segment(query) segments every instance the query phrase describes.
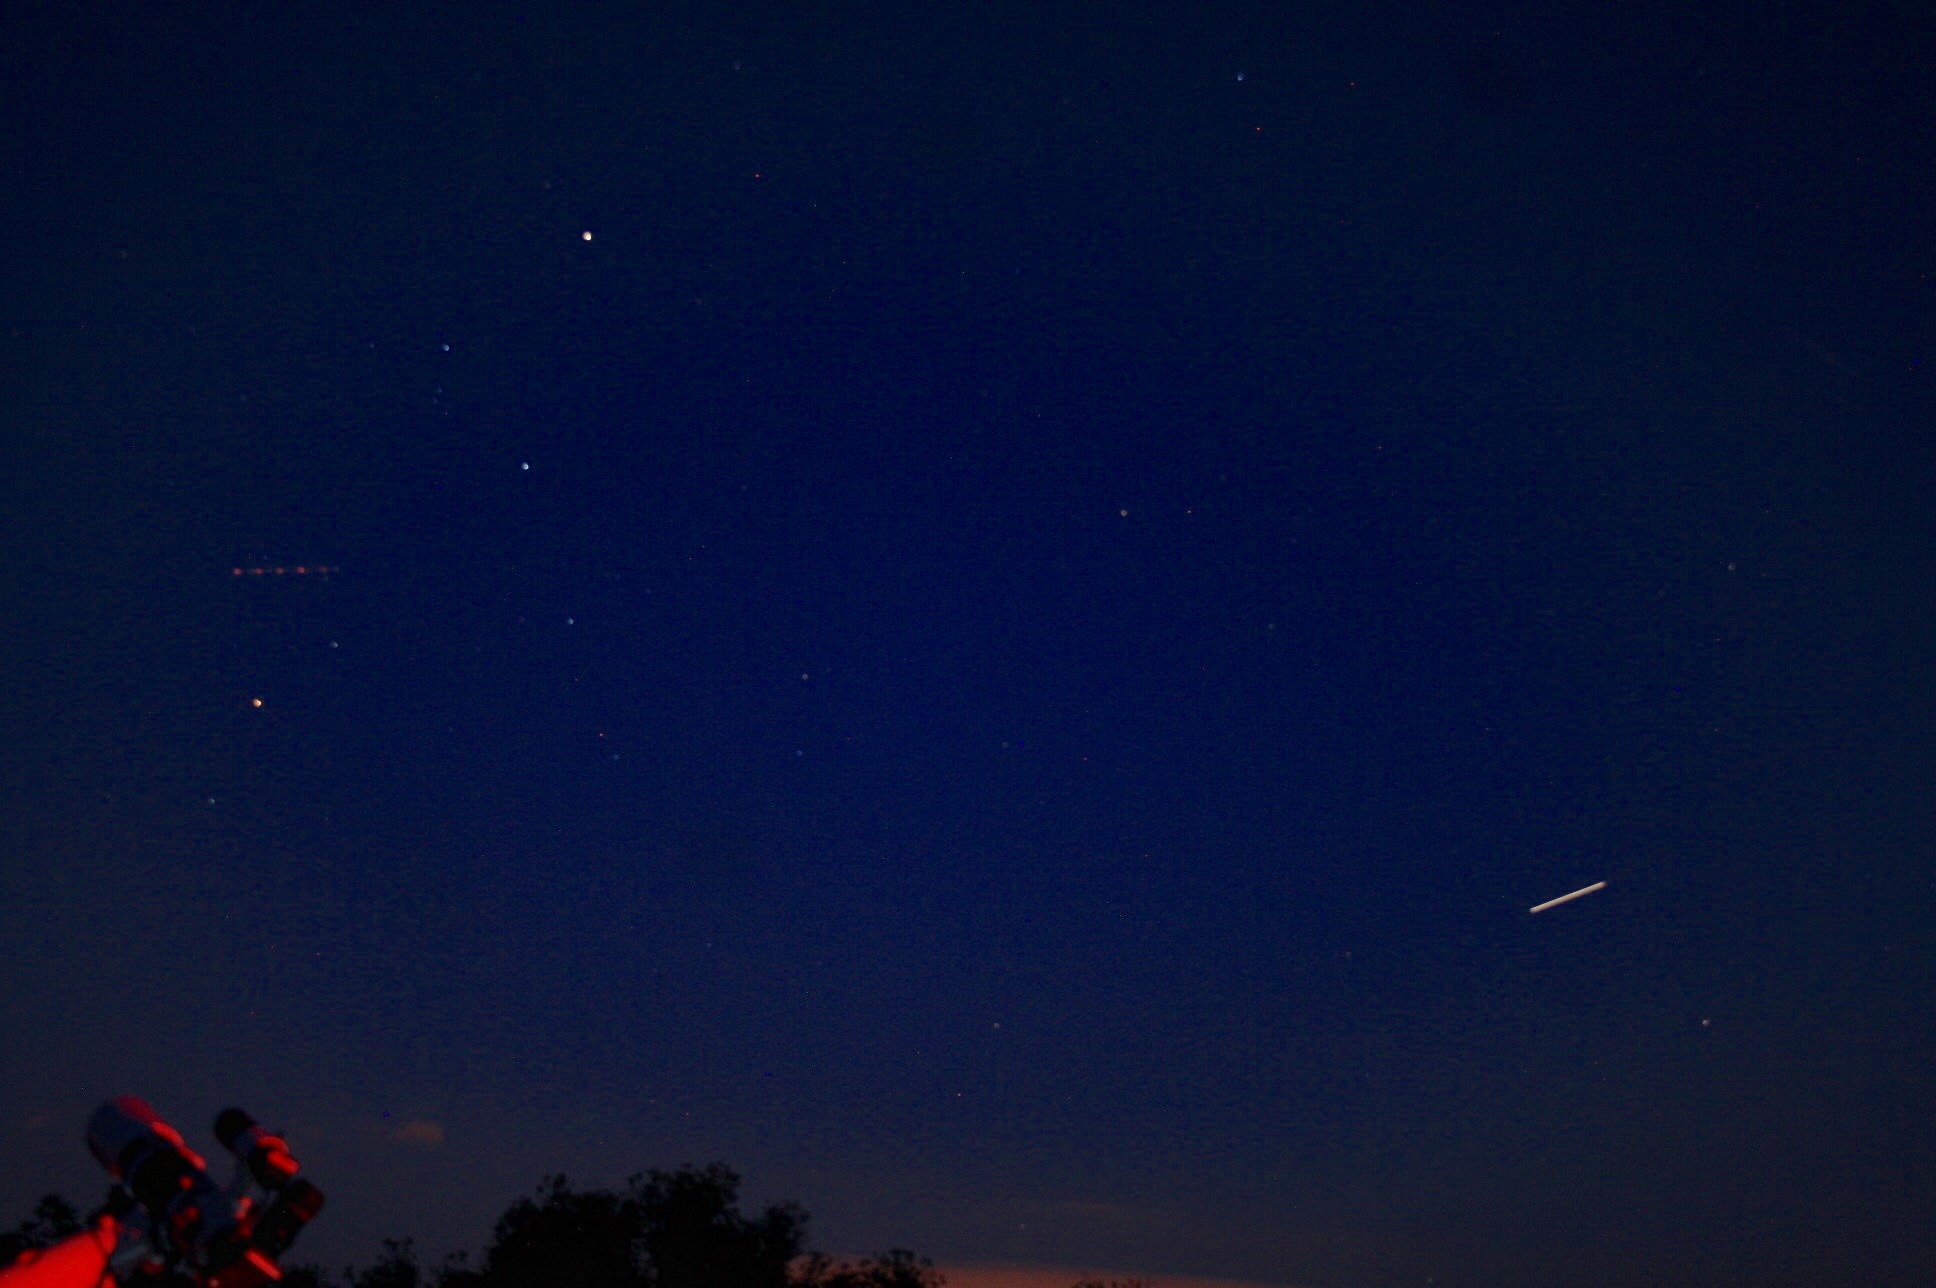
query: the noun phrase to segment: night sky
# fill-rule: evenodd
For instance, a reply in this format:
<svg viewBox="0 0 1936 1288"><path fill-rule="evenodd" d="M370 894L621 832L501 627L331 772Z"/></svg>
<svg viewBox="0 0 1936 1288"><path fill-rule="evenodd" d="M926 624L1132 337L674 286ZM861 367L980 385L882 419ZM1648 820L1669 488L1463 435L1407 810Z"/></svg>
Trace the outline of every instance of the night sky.
<svg viewBox="0 0 1936 1288"><path fill-rule="evenodd" d="M1936 854L1931 829L1936 352L1936 48L1923 6L994 4L8 5L0 12L0 580L0 878L7 1038L0 1046L0 1226L52 1189L91 1203L106 1191L80 1136L100 1099L141 1094L208 1151L213 1113L236 1102L283 1129L330 1201L296 1258L369 1262L386 1235L478 1252L497 1213L553 1170L586 1184L717 1158L744 1173L748 1203L799 1199L825 1249L1347 1287L1915 1284L1936 1264ZM1536 916L1529 907L1600 880L1606 889Z"/></svg>

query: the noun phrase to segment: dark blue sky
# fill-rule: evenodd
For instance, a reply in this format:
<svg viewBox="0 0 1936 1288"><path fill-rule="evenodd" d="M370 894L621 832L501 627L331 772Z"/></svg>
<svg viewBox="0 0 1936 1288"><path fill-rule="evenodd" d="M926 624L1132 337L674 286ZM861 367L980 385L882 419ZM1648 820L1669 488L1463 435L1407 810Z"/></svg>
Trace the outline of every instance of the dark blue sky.
<svg viewBox="0 0 1936 1288"><path fill-rule="evenodd" d="M9 429L4 812L8 1041L0 1049L0 1211L98 1190L79 1132L99 1099L141 1093L193 1134L231 1100L288 1130L333 1202L300 1249L330 1264L370 1259L386 1234L478 1249L495 1214L553 1169L586 1181L722 1157L757 1199L798 1198L828 1248L1343 1284L1918 1283L1932 1256L1930 659L1931 48L1910 6L1729 16L1698 5L1592 14L1395 4L1321 18L1192 5L934 13L693 5L209 11L17 8L0 22L0 403ZM1600 879L1606 891L1533 918L1529 906ZM235 576L232 569L301 564L331 575Z"/></svg>

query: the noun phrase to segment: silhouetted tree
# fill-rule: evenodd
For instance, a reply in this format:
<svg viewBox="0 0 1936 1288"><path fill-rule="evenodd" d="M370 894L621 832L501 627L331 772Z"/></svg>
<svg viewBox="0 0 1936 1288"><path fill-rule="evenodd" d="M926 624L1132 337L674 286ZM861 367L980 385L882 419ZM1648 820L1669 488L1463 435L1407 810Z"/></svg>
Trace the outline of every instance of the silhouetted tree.
<svg viewBox="0 0 1936 1288"><path fill-rule="evenodd" d="M640 1214L634 1201L606 1191L573 1192L565 1175L554 1174L541 1181L536 1201L520 1198L497 1222L482 1277L488 1288L646 1288L648 1280L640 1263Z"/></svg>
<svg viewBox="0 0 1936 1288"><path fill-rule="evenodd" d="M30 1216L19 1223L13 1231L0 1235L0 1266L10 1262L23 1251L46 1247L81 1230L80 1216L75 1206L59 1195L50 1193L41 1198Z"/></svg>
<svg viewBox="0 0 1936 1288"><path fill-rule="evenodd" d="M435 1277L436 1288L488 1288L490 1281L485 1273L470 1269L468 1254L460 1251L447 1254Z"/></svg>
<svg viewBox="0 0 1936 1288"><path fill-rule="evenodd" d="M282 1266L282 1277L278 1282L278 1288L329 1288L329 1281L326 1272L319 1267L309 1264Z"/></svg>
<svg viewBox="0 0 1936 1288"><path fill-rule="evenodd" d="M804 1248L808 1220L805 1211L793 1204L775 1204L751 1220L738 1211L739 1174L716 1162L702 1169L688 1166L674 1172L654 1171L630 1178L628 1185L640 1219L640 1238L646 1257L651 1288L789 1288L789 1266Z"/></svg>
<svg viewBox="0 0 1936 1288"><path fill-rule="evenodd" d="M856 1262L835 1264L817 1253L798 1273L795 1282L798 1288L942 1288L946 1277L934 1269L931 1261L905 1249L896 1248L872 1258Z"/></svg>
<svg viewBox="0 0 1936 1288"><path fill-rule="evenodd" d="M454 1254L430 1274L419 1265L411 1239L384 1240L384 1255L367 1268L345 1267L343 1288L943 1288L944 1280L929 1261L900 1248L869 1259L837 1264L819 1254L804 1258L808 1215L794 1203L774 1204L749 1217L739 1209L740 1176L718 1163L632 1176L623 1195L604 1190L575 1191L562 1173L544 1177L533 1197L517 1199L498 1220L480 1269L472 1269L463 1254ZM284 1288L327 1288L325 1276L308 1266L285 1271ZM1147 1288L1140 1282L1083 1288Z"/></svg>
<svg viewBox="0 0 1936 1288"><path fill-rule="evenodd" d="M407 1239L384 1239L384 1255L371 1266L359 1271L355 1266L345 1267L344 1278L348 1288L423 1288L423 1276L415 1255L413 1241Z"/></svg>

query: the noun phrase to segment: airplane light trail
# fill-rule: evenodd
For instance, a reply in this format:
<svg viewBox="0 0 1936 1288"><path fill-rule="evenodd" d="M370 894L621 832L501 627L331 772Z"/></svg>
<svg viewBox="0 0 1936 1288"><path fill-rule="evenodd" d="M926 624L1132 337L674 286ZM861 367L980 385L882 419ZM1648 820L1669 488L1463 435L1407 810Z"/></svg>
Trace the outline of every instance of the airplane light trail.
<svg viewBox="0 0 1936 1288"><path fill-rule="evenodd" d="M1535 906L1530 909L1531 913L1536 914L1605 888L1608 883L1600 881L1581 889Z"/></svg>

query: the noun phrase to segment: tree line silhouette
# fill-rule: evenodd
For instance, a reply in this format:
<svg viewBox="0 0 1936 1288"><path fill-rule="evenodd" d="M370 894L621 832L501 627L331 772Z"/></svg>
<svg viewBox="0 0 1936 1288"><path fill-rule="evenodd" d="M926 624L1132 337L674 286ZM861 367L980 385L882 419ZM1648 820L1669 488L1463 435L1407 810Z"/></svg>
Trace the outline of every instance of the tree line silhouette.
<svg viewBox="0 0 1936 1288"><path fill-rule="evenodd" d="M622 1190L574 1189L562 1173L544 1177L534 1196L515 1200L495 1224L492 1242L476 1267L460 1252L433 1268L420 1264L410 1239L386 1239L382 1256L366 1267L346 1266L339 1279L313 1264L284 1267L284 1288L502 1288L941 1288L945 1280L929 1261L899 1247L859 1261L837 1261L807 1248L808 1213L795 1203L777 1203L752 1216L740 1212L738 1173L722 1164L634 1174ZM0 1266L25 1249L45 1246L82 1228L78 1209L58 1195L47 1195L13 1231L0 1235Z"/></svg>

